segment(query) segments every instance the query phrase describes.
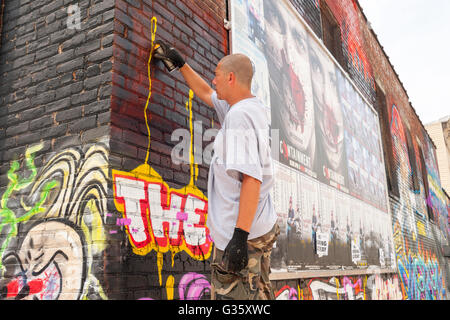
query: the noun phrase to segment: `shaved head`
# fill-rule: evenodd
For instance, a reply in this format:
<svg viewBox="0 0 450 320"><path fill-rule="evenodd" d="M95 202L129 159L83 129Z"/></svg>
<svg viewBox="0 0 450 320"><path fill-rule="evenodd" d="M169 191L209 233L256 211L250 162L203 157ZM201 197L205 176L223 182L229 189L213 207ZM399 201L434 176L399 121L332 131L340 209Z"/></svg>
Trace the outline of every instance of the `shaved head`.
<svg viewBox="0 0 450 320"><path fill-rule="evenodd" d="M218 65L221 70L225 72L233 72L235 75L237 81L243 85L247 86L249 89L251 86L254 71L253 69L253 65L251 61L246 55L242 54L231 54L221 59Z"/></svg>

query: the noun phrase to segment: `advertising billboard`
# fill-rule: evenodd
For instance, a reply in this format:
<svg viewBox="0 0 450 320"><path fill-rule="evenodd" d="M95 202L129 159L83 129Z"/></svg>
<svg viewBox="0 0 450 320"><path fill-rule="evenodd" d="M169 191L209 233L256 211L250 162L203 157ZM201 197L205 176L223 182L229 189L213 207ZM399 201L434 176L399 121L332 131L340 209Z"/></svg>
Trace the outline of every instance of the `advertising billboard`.
<svg viewBox="0 0 450 320"><path fill-rule="evenodd" d="M318 38L310 30L288 1L256 0L231 0L231 37L232 53L243 53L250 57L256 69L251 91L267 106L272 131L277 130L279 140L271 142L273 147L279 148L278 158L275 162L275 185L272 193L281 233L272 253L273 271L285 272L309 269L349 269L373 266L387 268L396 263L390 261L392 247L391 225L388 206L387 188L378 116Z"/></svg>

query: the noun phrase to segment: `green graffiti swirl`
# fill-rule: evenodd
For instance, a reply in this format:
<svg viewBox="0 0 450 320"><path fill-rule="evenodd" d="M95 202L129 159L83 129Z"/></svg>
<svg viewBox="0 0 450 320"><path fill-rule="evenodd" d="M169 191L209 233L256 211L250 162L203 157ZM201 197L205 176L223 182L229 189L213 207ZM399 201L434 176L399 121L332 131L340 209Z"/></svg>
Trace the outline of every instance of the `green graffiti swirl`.
<svg viewBox="0 0 450 320"><path fill-rule="evenodd" d="M25 154L25 162L27 167L32 173L26 178L19 179L16 171L20 168L20 164L17 160L13 161L7 175L9 182L0 202L0 234L1 234L5 226L11 226L0 249L0 268L4 273L4 268L2 258L4 253L13 237L17 236L18 228L19 223L27 221L36 214L45 211L43 205L48 196L49 192L59 184L56 180L50 181L44 185L40 195L40 199L31 208L27 208L28 210L24 215L17 217L13 211L8 208L8 203L13 192L21 190L28 187L34 180L37 174L37 170L34 163L35 153L42 149L42 144L28 148Z"/></svg>

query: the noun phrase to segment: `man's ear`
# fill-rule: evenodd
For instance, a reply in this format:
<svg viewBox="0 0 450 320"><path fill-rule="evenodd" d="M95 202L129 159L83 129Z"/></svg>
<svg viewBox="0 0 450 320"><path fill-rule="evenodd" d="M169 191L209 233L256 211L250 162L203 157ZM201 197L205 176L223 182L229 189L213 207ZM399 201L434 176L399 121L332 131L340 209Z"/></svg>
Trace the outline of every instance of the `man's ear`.
<svg viewBox="0 0 450 320"><path fill-rule="evenodd" d="M235 79L235 74L233 72L229 72L228 76L228 80L230 83L234 83L236 78Z"/></svg>

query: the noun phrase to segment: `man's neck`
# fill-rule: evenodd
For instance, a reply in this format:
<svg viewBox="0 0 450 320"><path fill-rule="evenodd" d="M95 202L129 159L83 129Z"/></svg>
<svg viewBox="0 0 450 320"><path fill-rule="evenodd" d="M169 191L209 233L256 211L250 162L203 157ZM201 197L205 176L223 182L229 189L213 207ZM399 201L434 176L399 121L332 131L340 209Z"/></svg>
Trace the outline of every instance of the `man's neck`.
<svg viewBox="0 0 450 320"><path fill-rule="evenodd" d="M243 100L247 99L254 98L254 95L250 92L248 93L242 94L235 97L230 98L229 101L226 101L229 103L230 107L234 106L235 104Z"/></svg>

